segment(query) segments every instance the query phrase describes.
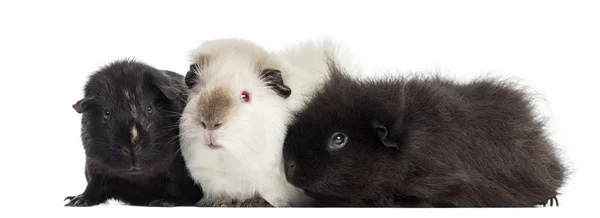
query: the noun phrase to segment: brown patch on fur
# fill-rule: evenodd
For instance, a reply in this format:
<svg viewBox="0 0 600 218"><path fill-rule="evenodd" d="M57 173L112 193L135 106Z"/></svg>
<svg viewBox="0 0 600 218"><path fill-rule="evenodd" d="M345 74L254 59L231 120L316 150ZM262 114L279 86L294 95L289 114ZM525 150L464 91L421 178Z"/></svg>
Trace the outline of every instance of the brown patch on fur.
<svg viewBox="0 0 600 218"><path fill-rule="evenodd" d="M234 106L234 100L229 96L230 91L227 87L220 86L211 90L207 90L200 93L198 104L198 116L197 118L199 122L202 122L210 126L218 124L224 123L227 116Z"/></svg>
<svg viewBox="0 0 600 218"><path fill-rule="evenodd" d="M130 102L131 112L133 118L137 118L137 116L135 104L134 104Z"/></svg>

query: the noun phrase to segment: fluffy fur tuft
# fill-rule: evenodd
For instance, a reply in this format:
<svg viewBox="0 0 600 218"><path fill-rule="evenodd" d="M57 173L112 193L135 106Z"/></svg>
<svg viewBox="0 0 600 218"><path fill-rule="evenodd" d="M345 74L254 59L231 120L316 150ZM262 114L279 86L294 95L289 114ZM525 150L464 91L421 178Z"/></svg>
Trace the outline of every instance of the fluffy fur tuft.
<svg viewBox="0 0 600 218"><path fill-rule="evenodd" d="M334 58L331 47L325 47L328 43L319 44L311 43L303 44L279 53L270 52L250 41L237 39L221 39L205 42L192 53L193 62L186 76L186 83L192 91L181 120L182 136L182 150L187 166L196 182L202 185L205 197L200 204L216 204L224 202L249 200L256 197L264 198L270 205L278 207L306 205L310 200L300 190L288 183L285 179L281 151L287 123L290 117L290 113L300 107L308 98L318 83L327 76L327 58Z"/></svg>
<svg viewBox="0 0 600 218"><path fill-rule="evenodd" d="M391 77L359 80L351 78L340 68L332 63L331 76L316 93L314 97L295 116L289 127L284 144L284 157L286 176L289 181L325 206L408 207L529 207L544 203L558 194L557 190L563 185L568 170L561 162L552 143L544 131L544 123L535 113L528 93L511 82L492 78L484 78L464 83L459 83L440 76L413 78Z"/></svg>

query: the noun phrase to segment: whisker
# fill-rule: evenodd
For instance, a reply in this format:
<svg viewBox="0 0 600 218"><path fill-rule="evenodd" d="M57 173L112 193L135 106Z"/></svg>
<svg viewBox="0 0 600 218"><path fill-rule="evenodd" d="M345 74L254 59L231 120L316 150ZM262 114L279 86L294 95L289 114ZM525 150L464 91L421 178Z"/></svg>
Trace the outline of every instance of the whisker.
<svg viewBox="0 0 600 218"><path fill-rule="evenodd" d="M164 132L159 132L157 136L154 137L158 138L162 138L162 137L167 135L168 134L172 132L170 131L166 131Z"/></svg>
<svg viewBox="0 0 600 218"><path fill-rule="evenodd" d="M147 132L151 126L154 125L154 122L153 122L151 123L147 126L146 126L145 130L146 129Z"/></svg>

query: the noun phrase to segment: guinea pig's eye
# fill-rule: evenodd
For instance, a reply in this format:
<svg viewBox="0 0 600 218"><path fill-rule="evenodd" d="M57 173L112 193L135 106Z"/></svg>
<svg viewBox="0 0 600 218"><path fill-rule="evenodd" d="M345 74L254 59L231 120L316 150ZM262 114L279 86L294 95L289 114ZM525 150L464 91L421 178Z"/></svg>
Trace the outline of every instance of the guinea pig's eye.
<svg viewBox="0 0 600 218"><path fill-rule="evenodd" d="M344 133L338 132L337 132L333 134L329 144L329 150L337 150L343 148L347 142L347 137Z"/></svg>
<svg viewBox="0 0 600 218"><path fill-rule="evenodd" d="M110 115L110 111L107 110L109 109L105 109L103 112L103 117L106 121L108 119Z"/></svg>
<svg viewBox="0 0 600 218"><path fill-rule="evenodd" d="M149 105L147 108L148 113L152 114L151 113L153 112L153 108L152 105Z"/></svg>
<svg viewBox="0 0 600 218"><path fill-rule="evenodd" d="M247 91L243 91L241 94L241 101L244 102L249 102L250 100L250 96L248 92Z"/></svg>

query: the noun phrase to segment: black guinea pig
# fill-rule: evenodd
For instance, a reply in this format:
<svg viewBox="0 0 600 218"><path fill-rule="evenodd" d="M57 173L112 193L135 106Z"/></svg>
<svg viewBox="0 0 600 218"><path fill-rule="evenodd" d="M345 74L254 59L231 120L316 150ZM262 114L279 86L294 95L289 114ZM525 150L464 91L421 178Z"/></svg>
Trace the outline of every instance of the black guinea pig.
<svg viewBox="0 0 600 218"><path fill-rule="evenodd" d="M115 199L127 204L139 206L168 206L193 205L202 198L201 187L197 186L190 177L180 152L178 122L187 98L183 75L164 70L160 70L139 61L127 59L115 61L102 67L90 76L84 88L84 97L71 106L82 115L81 137L86 156L85 171L88 186L81 195L67 197L68 203L64 206L92 206L104 203L110 199Z"/></svg>
<svg viewBox="0 0 600 218"><path fill-rule="evenodd" d="M290 183L304 190L306 194L320 202L317 206L344 207L533 207L554 200L566 177L566 167L561 163L556 150L544 131L544 122L535 114L531 98L525 90L507 81L496 79L480 79L467 83L459 83L439 76L406 78L356 79L349 77L341 67L332 64L330 70L332 74L303 109L294 114L294 118L290 121L284 145L284 157L286 177Z"/></svg>

